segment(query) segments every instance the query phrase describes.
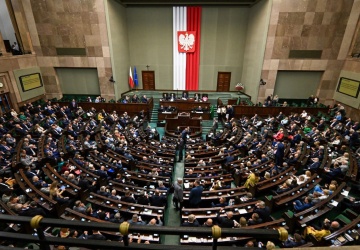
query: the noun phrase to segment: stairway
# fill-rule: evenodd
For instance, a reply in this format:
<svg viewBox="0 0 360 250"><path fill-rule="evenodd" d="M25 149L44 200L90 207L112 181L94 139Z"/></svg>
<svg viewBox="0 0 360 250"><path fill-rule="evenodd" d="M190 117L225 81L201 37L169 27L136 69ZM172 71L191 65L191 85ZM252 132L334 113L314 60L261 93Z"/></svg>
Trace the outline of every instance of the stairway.
<svg viewBox="0 0 360 250"><path fill-rule="evenodd" d="M151 110L149 122L152 123L157 123L158 119L158 114L159 104L159 100L154 100L154 105L152 110Z"/></svg>
<svg viewBox="0 0 360 250"><path fill-rule="evenodd" d="M206 137L209 132L212 128L213 120L202 120L201 124L202 126L202 131L203 139L206 139ZM219 130L223 130L223 125L220 121L218 124L218 128L217 131ZM217 115L216 109L214 113L214 118L218 118L218 113Z"/></svg>

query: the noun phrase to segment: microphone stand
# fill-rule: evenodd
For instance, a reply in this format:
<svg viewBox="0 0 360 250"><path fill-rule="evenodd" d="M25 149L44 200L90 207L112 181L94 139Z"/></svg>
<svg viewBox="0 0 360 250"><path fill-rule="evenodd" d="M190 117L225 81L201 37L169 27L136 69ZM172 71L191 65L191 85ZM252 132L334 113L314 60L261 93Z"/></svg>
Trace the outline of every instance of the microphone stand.
<svg viewBox="0 0 360 250"><path fill-rule="evenodd" d="M177 87L176 98L177 100L178 98L178 89Z"/></svg>

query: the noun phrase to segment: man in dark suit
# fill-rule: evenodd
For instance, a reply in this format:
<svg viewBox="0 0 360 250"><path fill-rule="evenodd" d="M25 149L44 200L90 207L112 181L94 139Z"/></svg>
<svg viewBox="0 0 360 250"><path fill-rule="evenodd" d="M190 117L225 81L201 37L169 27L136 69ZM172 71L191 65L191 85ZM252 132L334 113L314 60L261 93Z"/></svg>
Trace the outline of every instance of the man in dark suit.
<svg viewBox="0 0 360 250"><path fill-rule="evenodd" d="M24 216L33 217L37 215L42 215L40 216L46 217L47 215L43 208L37 207L37 203L35 201L31 201L28 209L19 213L20 216Z"/></svg>
<svg viewBox="0 0 360 250"><path fill-rule="evenodd" d="M230 228L234 227L233 213L234 212L230 211L226 213L226 217L220 217L220 215L223 210L223 208L220 208L220 210L217 216L218 223L221 228Z"/></svg>
<svg viewBox="0 0 360 250"><path fill-rule="evenodd" d="M78 106L77 102L76 102L74 98L69 104L69 108L72 110L77 110Z"/></svg>
<svg viewBox="0 0 360 250"><path fill-rule="evenodd" d="M184 145L185 147L184 142L184 141L181 137L180 139L177 146L178 153L179 157L178 161L181 162L183 159L183 155Z"/></svg>
<svg viewBox="0 0 360 250"><path fill-rule="evenodd" d="M166 205L167 201L167 200L166 196L162 195L158 189L156 189L154 195L150 197L149 198L151 207L152 206L162 207Z"/></svg>
<svg viewBox="0 0 360 250"><path fill-rule="evenodd" d="M187 127L182 131L181 136L182 140L183 138L184 144L186 144L187 138L189 132Z"/></svg>
<svg viewBox="0 0 360 250"><path fill-rule="evenodd" d="M256 210L255 208L254 213L257 213L261 219L265 222L267 222L271 220L270 215L270 208L267 206L266 206L264 201L258 201L260 202L256 203Z"/></svg>
<svg viewBox="0 0 360 250"><path fill-rule="evenodd" d="M203 187L200 185L199 180L195 180L194 183L194 187L191 189L189 197L189 206L193 208L198 208L201 202L201 198L203 190Z"/></svg>
<svg viewBox="0 0 360 250"><path fill-rule="evenodd" d="M225 158L225 163L224 161L225 165L231 164L230 163L235 160L234 156L230 154L230 151L227 156Z"/></svg>
<svg viewBox="0 0 360 250"><path fill-rule="evenodd" d="M319 160L319 158L313 158L313 163L308 166L309 171L310 170L314 170L315 171L319 168L321 164Z"/></svg>
<svg viewBox="0 0 360 250"><path fill-rule="evenodd" d="M277 166L282 166L284 154L284 144L281 142L280 141L277 145L277 149L275 155L275 162Z"/></svg>

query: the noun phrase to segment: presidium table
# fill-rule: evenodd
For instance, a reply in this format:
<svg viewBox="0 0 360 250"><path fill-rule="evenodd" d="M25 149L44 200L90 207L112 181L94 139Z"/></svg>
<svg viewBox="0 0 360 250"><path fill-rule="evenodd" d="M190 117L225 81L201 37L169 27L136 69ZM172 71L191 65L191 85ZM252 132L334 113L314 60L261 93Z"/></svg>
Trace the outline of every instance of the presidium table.
<svg viewBox="0 0 360 250"><path fill-rule="evenodd" d="M173 101L169 100L160 100L160 106L169 107L175 107L177 111L169 112L159 112L158 115L158 120L161 121L166 120L166 118L174 118L178 116L178 114L185 113L183 112L188 113L190 114L190 118L199 118L203 120L209 120L211 119L210 112L210 102L196 101L192 98L185 100L181 99L177 99ZM198 108L201 107L202 111L197 111L196 109Z"/></svg>

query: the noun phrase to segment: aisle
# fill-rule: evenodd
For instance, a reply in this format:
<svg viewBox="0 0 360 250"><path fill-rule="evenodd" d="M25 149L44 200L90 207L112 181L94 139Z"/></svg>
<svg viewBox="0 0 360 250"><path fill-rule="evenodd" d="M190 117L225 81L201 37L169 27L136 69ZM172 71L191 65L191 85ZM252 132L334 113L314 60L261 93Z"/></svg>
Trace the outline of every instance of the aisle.
<svg viewBox="0 0 360 250"><path fill-rule="evenodd" d="M181 222L180 215L181 217L180 212L175 210L172 200L173 194L170 194L168 200L168 207L165 212L165 225L168 226L176 226L176 227L180 226ZM176 235L164 235L161 240L162 244L171 245L179 245L180 243L180 236ZM177 178L183 178L184 174L184 162L180 162L175 164L175 167L173 175L173 181L176 181Z"/></svg>

